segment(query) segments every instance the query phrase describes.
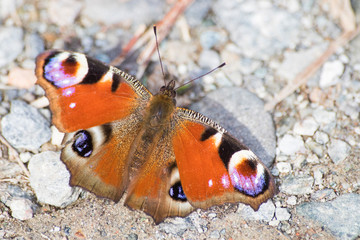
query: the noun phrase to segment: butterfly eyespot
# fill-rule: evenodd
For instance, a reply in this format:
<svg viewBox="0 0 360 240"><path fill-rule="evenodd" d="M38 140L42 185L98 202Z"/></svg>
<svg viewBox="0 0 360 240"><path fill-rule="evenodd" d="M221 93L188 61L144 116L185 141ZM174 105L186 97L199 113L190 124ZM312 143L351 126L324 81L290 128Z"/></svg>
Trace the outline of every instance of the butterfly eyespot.
<svg viewBox="0 0 360 240"><path fill-rule="evenodd" d="M79 156L89 158L93 151L93 145L92 138L89 132L84 130L80 130L82 131L78 131L75 136L74 135L75 140L72 145L72 148Z"/></svg>
<svg viewBox="0 0 360 240"><path fill-rule="evenodd" d="M182 189L181 182L179 181L174 184L174 185L170 187L169 192L170 197L175 200L177 201L181 201L183 202L187 201L187 199L185 193L183 191L183 187Z"/></svg>

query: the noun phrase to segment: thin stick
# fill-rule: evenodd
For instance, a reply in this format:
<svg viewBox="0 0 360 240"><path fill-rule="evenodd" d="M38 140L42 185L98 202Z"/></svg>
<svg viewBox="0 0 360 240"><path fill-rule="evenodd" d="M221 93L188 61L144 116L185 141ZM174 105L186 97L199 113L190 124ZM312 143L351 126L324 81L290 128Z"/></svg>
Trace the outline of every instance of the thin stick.
<svg viewBox="0 0 360 240"><path fill-rule="evenodd" d="M358 27L353 31L349 32L345 32L341 35L336 40L332 41L326 51L317 59L313 62L303 71L296 76L291 83L287 84L282 90L269 101L265 104L264 109L268 111L273 110L276 105L290 95L302 85L308 81L310 77L314 75L316 72L328 59L338 48L344 45L350 41L360 33L360 27Z"/></svg>

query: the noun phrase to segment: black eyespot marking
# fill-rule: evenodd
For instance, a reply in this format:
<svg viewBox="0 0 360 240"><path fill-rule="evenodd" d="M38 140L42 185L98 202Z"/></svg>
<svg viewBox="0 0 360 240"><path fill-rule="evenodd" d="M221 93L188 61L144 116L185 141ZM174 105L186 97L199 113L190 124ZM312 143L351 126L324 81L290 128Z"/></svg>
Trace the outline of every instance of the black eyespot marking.
<svg viewBox="0 0 360 240"><path fill-rule="evenodd" d="M80 130L82 131L78 131L74 137L75 137L75 140L73 144L72 143L72 148L79 156L89 158L92 153L93 149L93 145L92 138L89 132L84 130Z"/></svg>
<svg viewBox="0 0 360 240"><path fill-rule="evenodd" d="M218 131L214 128L208 128L202 133L200 141L204 141L208 139L212 136L216 134Z"/></svg>
<svg viewBox="0 0 360 240"><path fill-rule="evenodd" d="M184 202L188 200L187 199L185 193L183 191L183 187L182 189L181 182L179 181L174 184L174 185L170 187L169 192L170 197L175 200L178 201Z"/></svg>
<svg viewBox="0 0 360 240"><path fill-rule="evenodd" d="M231 158L234 153L241 150L242 148L236 144L237 143L231 141L231 138L227 138L223 137L220 145L218 151L220 157L226 167L228 167L229 162Z"/></svg>
<svg viewBox="0 0 360 240"><path fill-rule="evenodd" d="M121 81L121 77L117 74L113 73L111 90L112 92L116 92L116 90L117 90L119 86Z"/></svg>
<svg viewBox="0 0 360 240"><path fill-rule="evenodd" d="M109 71L109 66L106 65L100 61L89 57L86 57L88 64L88 72L81 83L82 84L92 84L98 82L102 77L104 75Z"/></svg>

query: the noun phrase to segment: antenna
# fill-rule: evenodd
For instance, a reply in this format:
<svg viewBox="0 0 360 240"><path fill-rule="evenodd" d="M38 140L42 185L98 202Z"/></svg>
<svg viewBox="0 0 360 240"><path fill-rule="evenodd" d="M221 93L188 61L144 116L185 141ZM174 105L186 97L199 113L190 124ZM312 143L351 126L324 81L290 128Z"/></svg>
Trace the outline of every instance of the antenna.
<svg viewBox="0 0 360 240"><path fill-rule="evenodd" d="M207 75L218 69L219 69L225 66L227 64L224 62L215 68L211 70L206 73L199 76L193 79L192 79L178 87L174 89L175 91L181 87L185 85L189 84L194 81Z"/></svg>
<svg viewBox="0 0 360 240"><path fill-rule="evenodd" d="M165 76L162 62L160 53L159 48L158 40L157 36L157 32L155 24L153 27L155 38L156 43L156 47L160 63L161 69L163 76L165 86L166 85Z"/></svg>

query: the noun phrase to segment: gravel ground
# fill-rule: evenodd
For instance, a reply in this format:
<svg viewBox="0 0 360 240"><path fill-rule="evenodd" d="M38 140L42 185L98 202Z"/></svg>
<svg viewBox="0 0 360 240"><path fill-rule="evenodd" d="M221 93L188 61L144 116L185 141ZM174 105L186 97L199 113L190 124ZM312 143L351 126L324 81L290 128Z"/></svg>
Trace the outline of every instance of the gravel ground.
<svg viewBox="0 0 360 240"><path fill-rule="evenodd" d="M19 158L30 173L28 178L5 144L0 143L0 238L9 239L358 239L360 235L360 170L359 166L360 140L359 112L360 108L360 38L356 38L336 51L310 80L282 102L269 114L263 110L263 102L267 102L308 65L324 52L332 40L342 34L342 28L328 14L330 7L313 0L241 0L215 1L199 0L192 4L174 26L169 36L161 44L160 49L165 67L182 82L197 76L225 61L226 67L203 78L180 94L178 101L182 106L190 106L218 121L237 137L248 143L270 168L279 190L275 197L262 205L257 213L242 204L229 204L196 211L184 218L169 218L157 226L145 213L124 208L122 200L116 204L108 200L99 198L78 188L70 188L67 184L70 175L59 159L60 144L62 136L51 124L51 114L44 101L42 88L34 84L35 56L46 49L58 48L82 52L106 62L111 62L142 25L150 26L163 18L175 1L147 0L126 1L68 0L1 0L0 6L0 99L1 135L19 152ZM145 78L150 91L155 92L163 82L157 59L154 55L150 68L155 70ZM356 1L352 1L355 12L360 6ZM129 72L135 75L136 69L128 68Z"/></svg>

